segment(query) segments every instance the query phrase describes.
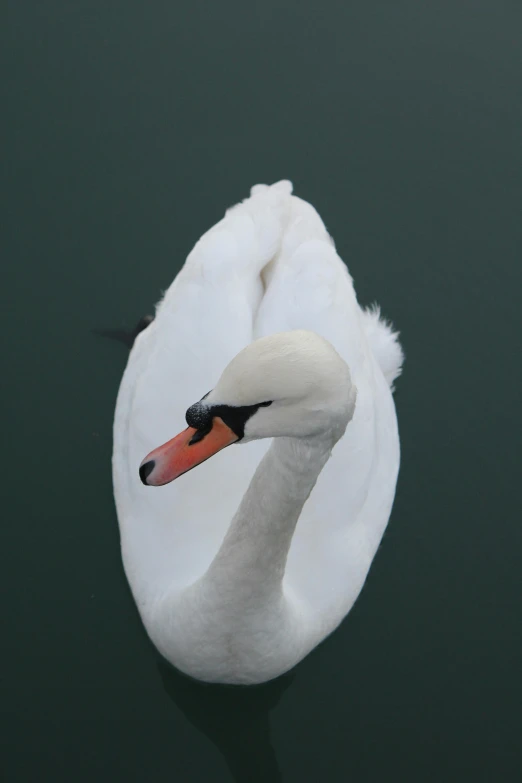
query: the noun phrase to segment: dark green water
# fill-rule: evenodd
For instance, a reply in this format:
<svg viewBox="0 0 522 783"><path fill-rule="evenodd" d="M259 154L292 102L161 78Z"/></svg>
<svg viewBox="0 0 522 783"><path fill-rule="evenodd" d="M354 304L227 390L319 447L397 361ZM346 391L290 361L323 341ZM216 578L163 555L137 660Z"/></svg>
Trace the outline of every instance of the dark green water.
<svg viewBox="0 0 522 783"><path fill-rule="evenodd" d="M1 55L6 61L3 101L6 247L2 256L3 415L2 552L2 760L5 781L150 781L399 783L504 783L521 780L522 520L520 505L520 303L522 256L522 5L508 0L261 2L29 0L4 3ZM256 182L292 178L297 192L318 207L353 274L362 303L376 299L401 330L408 361L396 395L403 449L402 469L391 522L363 593L345 624L287 678L255 690L240 691L194 685L162 664L143 631L123 576L110 475L111 431L114 401L127 353L123 345L93 336L92 329L134 325L170 282L196 239Z"/></svg>

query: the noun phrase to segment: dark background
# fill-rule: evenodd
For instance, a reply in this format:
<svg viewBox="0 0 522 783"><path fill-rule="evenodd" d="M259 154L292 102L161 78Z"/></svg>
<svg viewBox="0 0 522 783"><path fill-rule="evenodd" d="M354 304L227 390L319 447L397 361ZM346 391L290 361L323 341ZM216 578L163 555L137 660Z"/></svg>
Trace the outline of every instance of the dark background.
<svg viewBox="0 0 522 783"><path fill-rule="evenodd" d="M436 783L506 783L521 780L521 632L522 516L520 512L520 306L522 251L522 4L514 0L244 1L15 0L2 3L4 221L8 239L2 257L2 548L2 762L5 781L293 781ZM377 300L402 333L407 359L396 397L404 453L394 513L364 591L344 625L291 675L265 687L246 691L195 685L161 663L140 624L123 575L110 481L111 428L115 397L126 359L125 346L94 336L92 329L135 325L168 286L196 239L255 183L291 177L297 193L317 206L352 272L361 302Z"/></svg>

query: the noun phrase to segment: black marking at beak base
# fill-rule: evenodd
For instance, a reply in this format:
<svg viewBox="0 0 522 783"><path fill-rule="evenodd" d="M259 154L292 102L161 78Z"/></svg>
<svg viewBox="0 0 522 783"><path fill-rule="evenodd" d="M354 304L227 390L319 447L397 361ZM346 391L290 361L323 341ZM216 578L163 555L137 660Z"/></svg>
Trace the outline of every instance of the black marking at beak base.
<svg viewBox="0 0 522 783"><path fill-rule="evenodd" d="M186 418L187 424L197 430L190 441L189 445L196 443L203 439L208 432L212 429L213 417L220 417L236 436L239 442L244 436L246 423L257 411L261 407L267 407L272 404L272 401L265 401L257 404L246 406L212 405L206 406L199 401L189 408L186 413Z"/></svg>
<svg viewBox="0 0 522 783"><path fill-rule="evenodd" d="M198 429L194 434L187 445L191 446L200 441L211 431L212 427L211 425L210 427L204 430Z"/></svg>

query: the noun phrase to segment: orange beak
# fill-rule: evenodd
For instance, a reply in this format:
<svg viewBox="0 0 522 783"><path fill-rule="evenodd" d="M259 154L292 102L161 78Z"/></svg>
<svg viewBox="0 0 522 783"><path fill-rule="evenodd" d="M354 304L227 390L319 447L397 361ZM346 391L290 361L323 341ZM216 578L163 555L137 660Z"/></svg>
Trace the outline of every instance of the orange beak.
<svg viewBox="0 0 522 783"><path fill-rule="evenodd" d="M212 429L202 438L191 444L191 440L198 431L190 426L172 439L148 454L142 462L139 469L140 478L145 485L159 486L169 483L232 443L238 440L237 436L223 421L220 417L214 417Z"/></svg>

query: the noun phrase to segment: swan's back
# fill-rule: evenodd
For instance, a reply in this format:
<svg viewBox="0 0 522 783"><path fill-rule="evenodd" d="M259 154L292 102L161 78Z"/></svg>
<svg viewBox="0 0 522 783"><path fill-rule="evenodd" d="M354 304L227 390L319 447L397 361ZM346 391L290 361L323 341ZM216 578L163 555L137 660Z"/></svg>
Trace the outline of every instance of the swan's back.
<svg viewBox="0 0 522 783"><path fill-rule="evenodd" d="M359 592L389 516L399 463L398 436L390 384L400 371L402 356L395 334L374 314L363 312L357 303L351 280L316 210L291 194L291 183L281 182L271 186L254 186L251 197L228 211L224 219L203 236L189 256L184 267L157 308L156 319L136 340L120 387L114 427L114 483L124 562L129 581L141 610L168 591L185 587L203 574L216 553L232 517L269 442L263 441L230 447L170 485L152 491L139 483L138 466L145 455L184 427L184 411L211 389L232 357L258 336L299 328L311 329L330 341L347 363L358 391L355 416L324 469L302 513L291 545L285 577L285 588L326 619L350 606Z"/></svg>

